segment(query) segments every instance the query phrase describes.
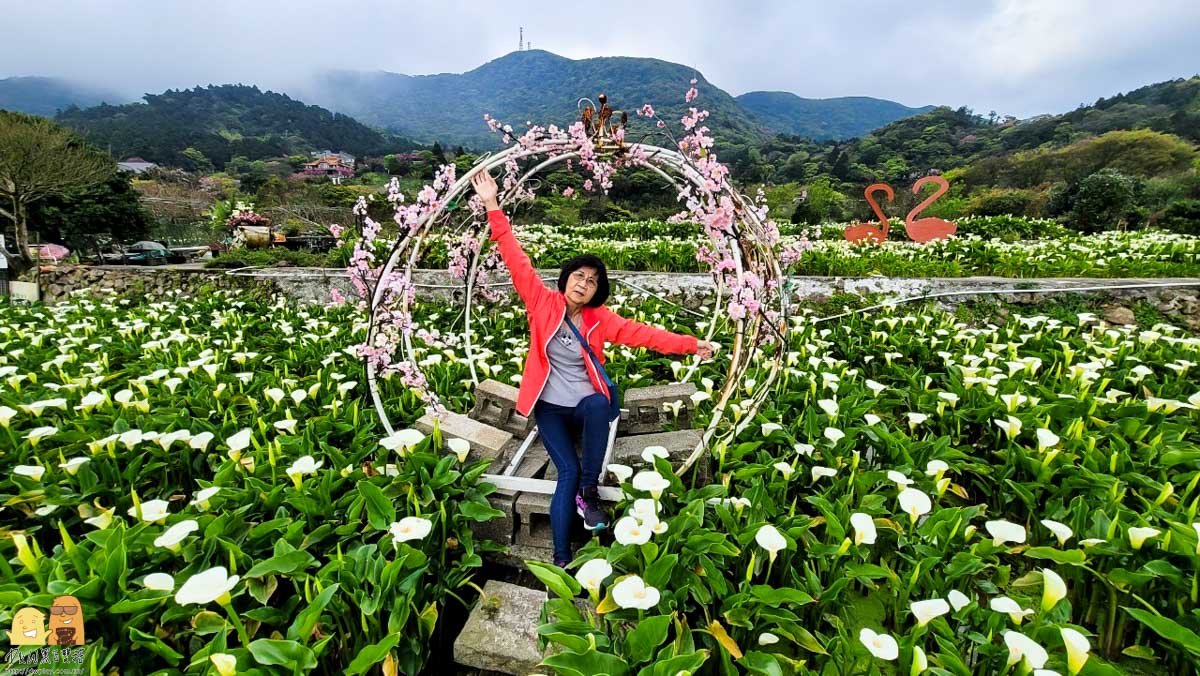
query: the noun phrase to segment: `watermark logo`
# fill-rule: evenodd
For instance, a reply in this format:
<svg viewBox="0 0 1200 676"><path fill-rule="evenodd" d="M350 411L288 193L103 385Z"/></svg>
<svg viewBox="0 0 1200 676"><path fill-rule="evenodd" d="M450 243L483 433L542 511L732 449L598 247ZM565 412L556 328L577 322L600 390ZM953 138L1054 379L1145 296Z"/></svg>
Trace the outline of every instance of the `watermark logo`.
<svg viewBox="0 0 1200 676"><path fill-rule="evenodd" d="M48 611L33 607L22 608L14 613L11 630L6 633L11 646L5 657L5 663L0 666L0 674L82 674L85 655L84 612L79 600L73 596L57 596Z"/></svg>

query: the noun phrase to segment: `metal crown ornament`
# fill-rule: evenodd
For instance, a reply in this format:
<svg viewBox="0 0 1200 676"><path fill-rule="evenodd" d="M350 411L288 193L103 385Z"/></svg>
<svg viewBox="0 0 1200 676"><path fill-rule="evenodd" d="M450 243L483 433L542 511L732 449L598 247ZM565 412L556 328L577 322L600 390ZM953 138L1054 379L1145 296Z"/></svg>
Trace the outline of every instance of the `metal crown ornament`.
<svg viewBox="0 0 1200 676"><path fill-rule="evenodd" d="M626 125L628 121L628 114L624 111L615 111L609 106L606 94L600 93L597 99L600 105L598 113L589 99L583 98L577 102L577 106L585 101L589 104L583 107L580 118L595 147L598 154L611 155L616 155L624 153L626 148L623 138ZM613 120L614 115L618 115L619 123Z"/></svg>

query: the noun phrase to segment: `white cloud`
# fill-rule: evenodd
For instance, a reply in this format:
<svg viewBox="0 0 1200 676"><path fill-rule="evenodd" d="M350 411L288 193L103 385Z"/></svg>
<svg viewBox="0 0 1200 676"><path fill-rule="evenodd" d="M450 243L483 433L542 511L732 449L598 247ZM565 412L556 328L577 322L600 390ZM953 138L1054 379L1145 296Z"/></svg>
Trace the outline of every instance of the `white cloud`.
<svg viewBox="0 0 1200 676"><path fill-rule="evenodd" d="M710 81L735 95L755 89L784 90L811 97L871 95L912 105L943 104L1022 115L1055 112L1151 82L1194 74L1200 61L1200 42L1193 38L1200 21L1200 2L1193 0L1094 1L1078 0L1027 0L842 3L800 3L776 0L751 4L716 1L648 3L643 0L615 0L595 6L542 2L483 3L455 0L437 2L208 0L197 3L120 0L104 3L76 0L69 2L14 3L4 11L6 24L16 27L0 44L0 75L49 75L67 77L136 94L214 82L251 82L267 88L286 88L325 68L378 69L414 74L467 71L516 48L519 25L533 46L572 58L619 55L653 57L694 66Z"/></svg>

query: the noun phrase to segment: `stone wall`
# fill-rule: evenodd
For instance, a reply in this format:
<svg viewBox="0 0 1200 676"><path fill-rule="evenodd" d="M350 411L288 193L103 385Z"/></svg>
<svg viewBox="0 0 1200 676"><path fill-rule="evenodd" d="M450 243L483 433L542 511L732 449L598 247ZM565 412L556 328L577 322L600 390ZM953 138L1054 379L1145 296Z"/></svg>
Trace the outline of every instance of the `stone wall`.
<svg viewBox="0 0 1200 676"><path fill-rule="evenodd" d="M37 277L42 303L51 304L68 299L72 292L87 290L97 297L107 295L161 297L168 291L178 290L190 295L198 294L207 289L243 289L249 291L257 289L268 292L274 290L270 283L252 278L225 275L222 271L207 270L196 266L161 266L151 267L129 266L91 266L58 265L43 266Z"/></svg>
<svg viewBox="0 0 1200 676"><path fill-rule="evenodd" d="M1013 304L1030 304L1064 294L1034 293L1033 288L1100 288L1088 292L1123 318L1129 310L1125 307L1141 299L1192 328L1200 328L1200 279L1016 279L993 277L947 278L889 278L791 277L788 284L794 300L828 299L841 294L872 295L880 302L952 293L933 300L947 309L967 300L991 300ZM114 291L119 294L157 296L173 289L195 294L206 288L281 293L299 304L327 303L335 289L348 298L354 295L344 270L280 267L234 273L193 265L146 267L108 266L56 266L42 270L39 280L43 302L52 303L66 299L72 291L86 289L100 295ZM612 272L614 295L638 289L658 294L691 309L712 302L714 289L709 274L634 272ZM464 298L462 285L445 270L418 270L413 274L420 296L460 304ZM1112 288L1117 287L1187 282L1193 286L1166 288ZM557 277L557 270L542 270L541 274L549 286ZM1026 290L1018 293L998 293L1013 289ZM510 285L502 289L512 295Z"/></svg>

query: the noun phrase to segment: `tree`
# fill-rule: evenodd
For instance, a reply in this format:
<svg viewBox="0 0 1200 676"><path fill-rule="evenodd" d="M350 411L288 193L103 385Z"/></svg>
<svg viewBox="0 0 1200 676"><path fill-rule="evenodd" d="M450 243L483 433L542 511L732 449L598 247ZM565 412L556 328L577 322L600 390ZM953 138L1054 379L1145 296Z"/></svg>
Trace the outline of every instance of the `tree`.
<svg viewBox="0 0 1200 676"><path fill-rule="evenodd" d="M124 171L111 176L107 181L85 191L47 198L32 206L30 214L44 240L63 244L74 250L82 250L94 243L96 236L114 241L129 242L145 239L149 234L152 224L152 216L142 205L131 183L131 175Z"/></svg>
<svg viewBox="0 0 1200 676"><path fill-rule="evenodd" d="M29 253L29 212L34 204L51 197L59 197L88 190L108 180L115 172L116 166L112 158L90 146L72 133L47 119L6 111L0 111L0 215L14 223L17 246L22 268L32 266L33 260Z"/></svg>

